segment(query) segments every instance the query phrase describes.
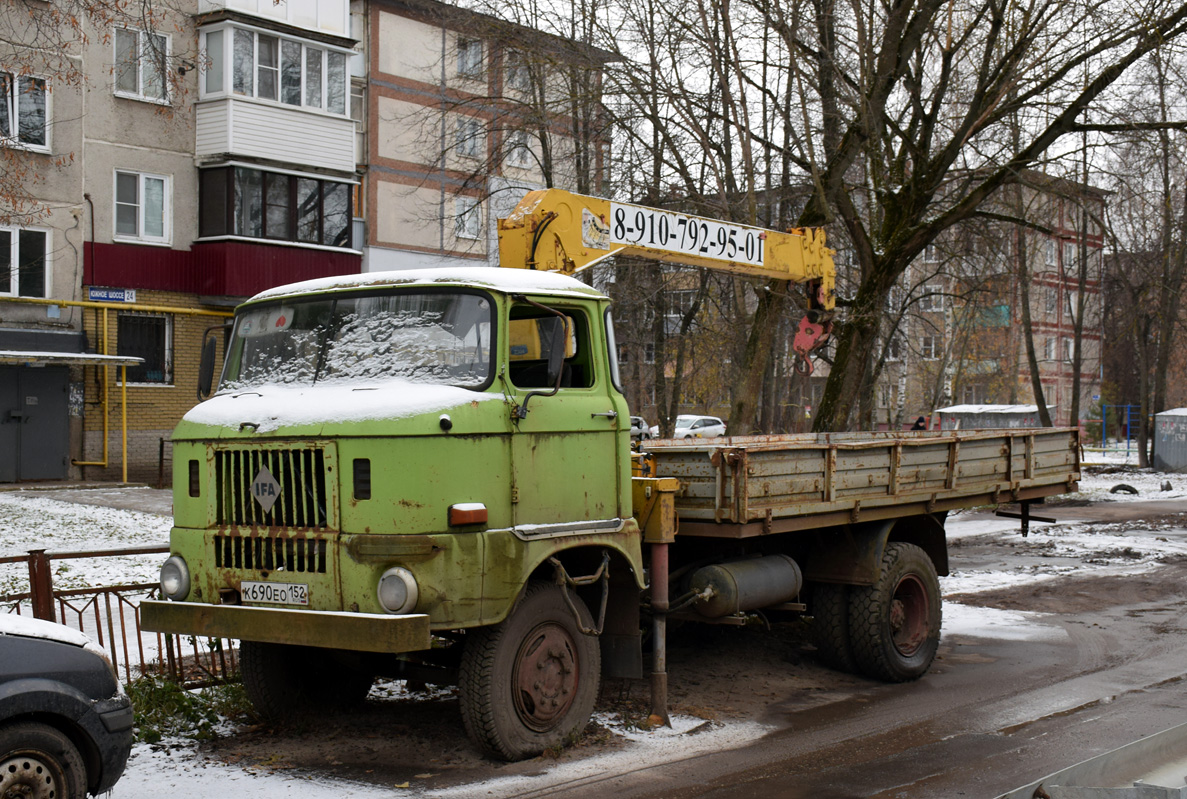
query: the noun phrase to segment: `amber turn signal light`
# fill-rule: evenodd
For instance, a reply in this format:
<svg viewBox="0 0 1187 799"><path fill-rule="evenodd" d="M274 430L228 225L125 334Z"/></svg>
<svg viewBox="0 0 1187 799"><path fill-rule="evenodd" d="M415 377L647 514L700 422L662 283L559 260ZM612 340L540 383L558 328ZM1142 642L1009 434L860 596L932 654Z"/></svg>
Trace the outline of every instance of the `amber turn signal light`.
<svg viewBox="0 0 1187 799"><path fill-rule="evenodd" d="M449 526L461 526L481 524L486 524L488 520L488 512L486 506L481 503L460 503L449 506L448 520Z"/></svg>

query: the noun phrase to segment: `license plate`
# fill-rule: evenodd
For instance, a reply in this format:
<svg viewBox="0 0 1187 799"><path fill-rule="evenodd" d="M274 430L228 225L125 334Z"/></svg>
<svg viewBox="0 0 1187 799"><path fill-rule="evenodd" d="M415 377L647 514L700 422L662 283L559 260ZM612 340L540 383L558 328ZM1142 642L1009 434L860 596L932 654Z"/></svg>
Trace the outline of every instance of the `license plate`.
<svg viewBox="0 0 1187 799"><path fill-rule="evenodd" d="M300 605L308 605L308 588L306 584L248 581L243 581L240 588L242 601L247 602L271 604Z"/></svg>

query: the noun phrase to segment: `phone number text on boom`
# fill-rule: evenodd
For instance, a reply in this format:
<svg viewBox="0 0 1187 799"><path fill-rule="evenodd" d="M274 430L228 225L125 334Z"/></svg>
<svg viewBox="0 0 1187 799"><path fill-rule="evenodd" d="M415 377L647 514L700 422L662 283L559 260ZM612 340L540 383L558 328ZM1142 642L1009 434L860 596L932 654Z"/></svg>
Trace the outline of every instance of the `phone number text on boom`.
<svg viewBox="0 0 1187 799"><path fill-rule="evenodd" d="M757 229L630 205L611 203L611 238L613 242L650 247L697 256L762 266L764 261L765 232Z"/></svg>

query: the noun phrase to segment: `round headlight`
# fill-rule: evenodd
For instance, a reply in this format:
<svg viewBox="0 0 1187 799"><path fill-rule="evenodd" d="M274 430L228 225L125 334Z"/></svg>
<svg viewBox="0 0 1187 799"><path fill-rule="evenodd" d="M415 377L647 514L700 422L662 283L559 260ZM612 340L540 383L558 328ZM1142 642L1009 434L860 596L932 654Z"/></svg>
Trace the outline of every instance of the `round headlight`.
<svg viewBox="0 0 1187 799"><path fill-rule="evenodd" d="M167 559L160 569L160 587L162 595L171 600L183 600L188 596L190 589L190 577L187 565L183 558L178 555L173 555Z"/></svg>
<svg viewBox="0 0 1187 799"><path fill-rule="evenodd" d="M379 581L377 590L379 603L387 612L395 614L408 613L415 608L418 598L418 587L414 577L410 571L402 567L393 567L384 572Z"/></svg>

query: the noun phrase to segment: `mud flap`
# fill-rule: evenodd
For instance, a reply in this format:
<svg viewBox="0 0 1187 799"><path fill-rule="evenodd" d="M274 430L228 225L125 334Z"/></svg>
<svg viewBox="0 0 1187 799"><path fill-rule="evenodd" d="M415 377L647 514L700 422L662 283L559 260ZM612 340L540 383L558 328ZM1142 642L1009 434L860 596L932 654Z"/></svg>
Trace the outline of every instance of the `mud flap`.
<svg viewBox="0 0 1187 799"><path fill-rule="evenodd" d="M611 573L609 598L604 630L601 636L602 660L603 678L643 679L642 637L640 623L640 593L632 575L625 569L616 569Z"/></svg>

